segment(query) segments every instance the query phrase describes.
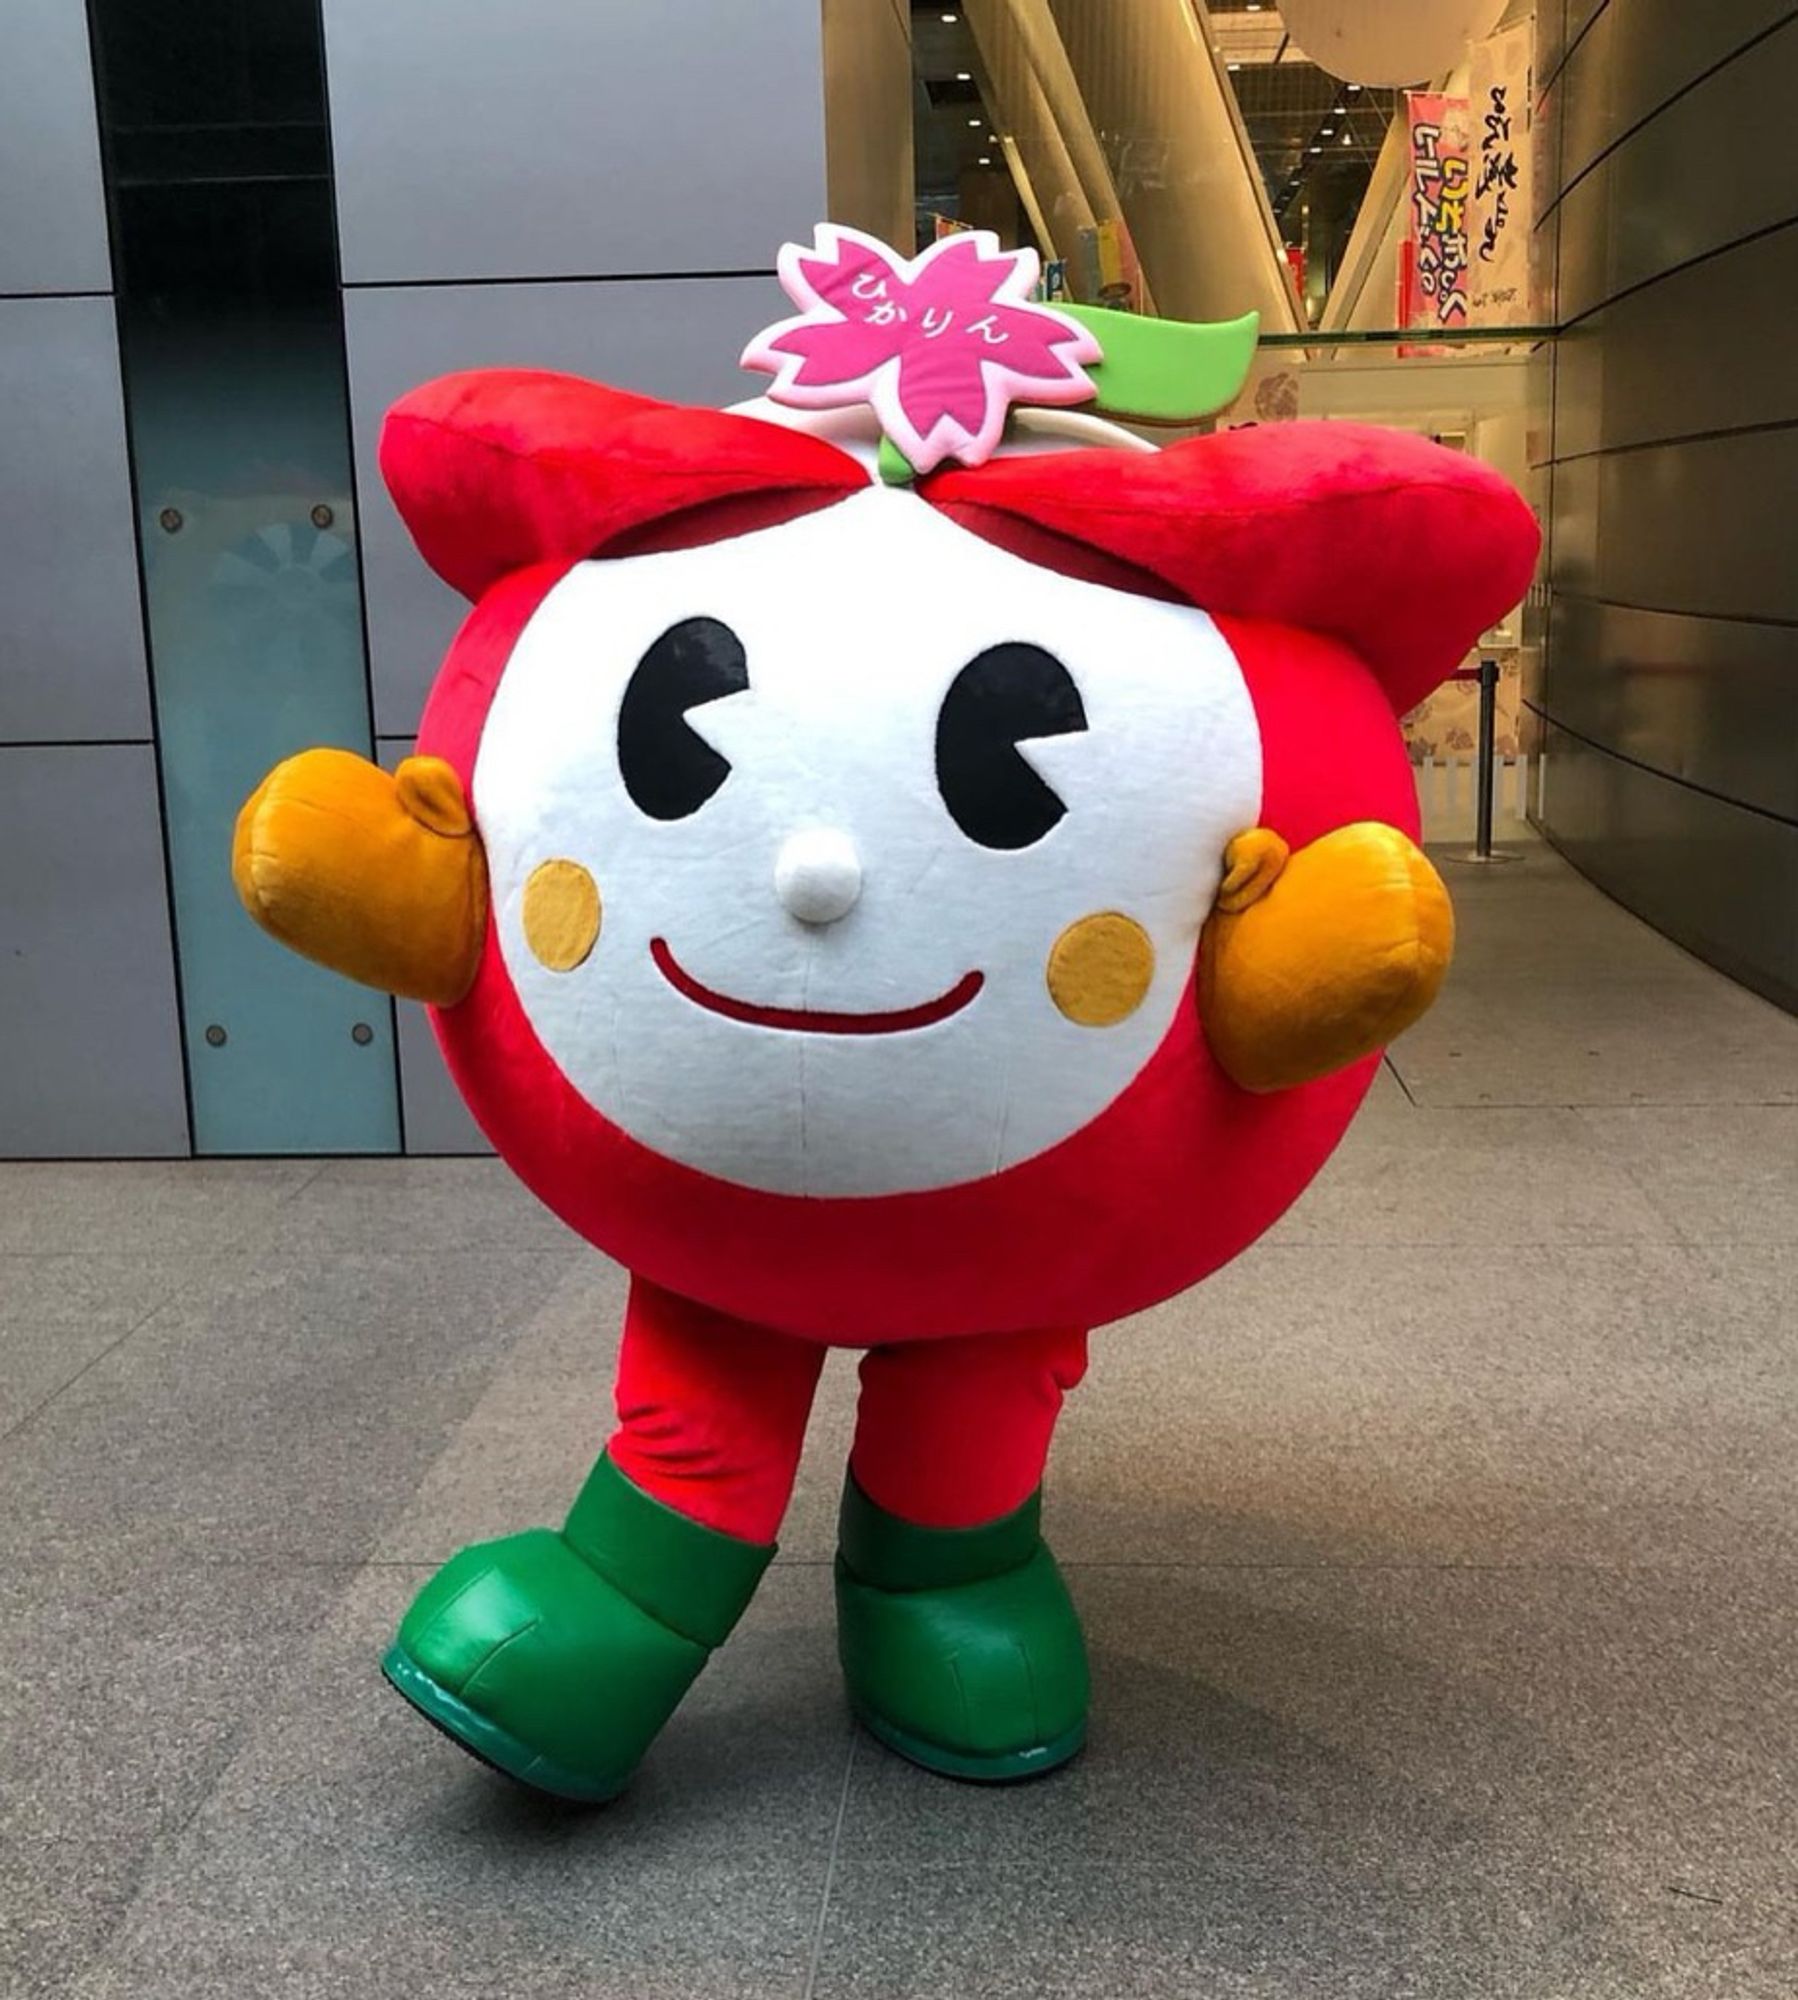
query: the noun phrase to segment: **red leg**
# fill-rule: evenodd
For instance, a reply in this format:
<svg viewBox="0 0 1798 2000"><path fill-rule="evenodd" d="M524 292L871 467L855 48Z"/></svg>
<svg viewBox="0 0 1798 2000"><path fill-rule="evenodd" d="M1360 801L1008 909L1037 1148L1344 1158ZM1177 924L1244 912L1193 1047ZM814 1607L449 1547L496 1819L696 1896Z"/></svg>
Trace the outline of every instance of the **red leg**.
<svg viewBox="0 0 1798 2000"><path fill-rule="evenodd" d="M967 1528L995 1520L1019 1507L1039 1486L1051 1438L1065 1393L1080 1381L1087 1363L1084 1331L1056 1330L907 1343L871 1349L861 1364L861 1392L851 1466L856 1482L876 1505L908 1522L931 1528Z"/></svg>
<svg viewBox="0 0 1798 2000"><path fill-rule="evenodd" d="M689 1301L634 1278L626 1312L616 1391L619 1426L607 1448L614 1465L640 1489L687 1518L745 1541L764 1544L773 1541L790 1495L806 1425L825 1351L819 1344L784 1336Z"/></svg>
<svg viewBox="0 0 1798 2000"><path fill-rule="evenodd" d="M561 1529L536 1528L461 1550L419 1592L384 1663L391 1683L446 1733L498 1768L553 1794L590 1801L613 1797L718 1644L732 1631L774 1552L772 1543L787 1502L824 1350L739 1322L637 1281L628 1303L618 1381L619 1428L577 1496Z"/></svg>

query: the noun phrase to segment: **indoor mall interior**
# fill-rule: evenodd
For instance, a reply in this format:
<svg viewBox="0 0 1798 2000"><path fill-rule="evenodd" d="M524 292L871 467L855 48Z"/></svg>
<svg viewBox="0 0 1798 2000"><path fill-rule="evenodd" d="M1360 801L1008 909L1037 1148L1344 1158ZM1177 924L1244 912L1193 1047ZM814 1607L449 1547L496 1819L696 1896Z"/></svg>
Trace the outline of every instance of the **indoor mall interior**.
<svg viewBox="0 0 1798 2000"><path fill-rule="evenodd" d="M1779 0L184 0L8 0L0 53L0 1995L696 1999L1790 2000L1798 1985L1798 363L1798 9Z"/></svg>

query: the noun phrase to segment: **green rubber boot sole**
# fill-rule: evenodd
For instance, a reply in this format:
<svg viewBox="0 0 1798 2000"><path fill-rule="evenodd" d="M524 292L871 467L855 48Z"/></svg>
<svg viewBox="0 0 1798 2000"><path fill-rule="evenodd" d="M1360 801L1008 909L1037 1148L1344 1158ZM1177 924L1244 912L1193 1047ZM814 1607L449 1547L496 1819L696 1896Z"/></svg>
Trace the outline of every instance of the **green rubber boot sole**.
<svg viewBox="0 0 1798 2000"><path fill-rule="evenodd" d="M388 1683L430 1723L460 1747L501 1774L559 1799L599 1805L617 1796L625 1781L597 1785L581 1773L555 1765L516 1737L439 1686L395 1642L383 1658L381 1671Z"/></svg>
<svg viewBox="0 0 1798 2000"><path fill-rule="evenodd" d="M975 1783L1001 1784L1021 1782L1050 1773L1073 1759L1085 1745L1086 1725L1084 1717L1060 1737L1022 1751L983 1755L963 1753L911 1734L868 1709L853 1708L858 1720L879 1742L911 1762L938 1775Z"/></svg>
<svg viewBox="0 0 1798 2000"><path fill-rule="evenodd" d="M845 1493L836 1581L840 1655L853 1711L873 1736L902 1756L935 1773L976 1782L1013 1782L1045 1774L1068 1762L1085 1744L1089 1675L1079 1620L1053 1556L1040 1539L1038 1498L999 1522L973 1530L929 1530L907 1524L879 1509L851 1482Z"/></svg>

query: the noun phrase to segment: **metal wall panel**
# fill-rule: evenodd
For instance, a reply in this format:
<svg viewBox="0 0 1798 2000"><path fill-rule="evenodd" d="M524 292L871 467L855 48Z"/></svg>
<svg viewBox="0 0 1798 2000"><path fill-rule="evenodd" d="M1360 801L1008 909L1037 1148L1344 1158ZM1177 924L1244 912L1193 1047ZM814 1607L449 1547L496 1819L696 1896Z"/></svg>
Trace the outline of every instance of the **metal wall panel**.
<svg viewBox="0 0 1798 2000"><path fill-rule="evenodd" d="M1590 596L1600 596L1597 573L1601 460L1585 458L1555 464L1551 489L1552 515L1548 538L1548 576L1552 590Z"/></svg>
<svg viewBox="0 0 1798 2000"><path fill-rule="evenodd" d="M563 369L666 398L720 405L758 393L766 379L744 375L735 362L750 336L791 309L773 278L757 278L542 285L366 289L346 294L345 309L377 735L406 737L415 731L424 696L466 607L420 561L380 482L375 451L384 412L401 393L434 375L465 367L497 365Z"/></svg>
<svg viewBox="0 0 1798 2000"><path fill-rule="evenodd" d="M808 232L823 213L826 188L819 0L659 0L657 5L579 5L566 0L323 0L344 275L349 283L770 270L780 242Z"/></svg>
<svg viewBox="0 0 1798 2000"><path fill-rule="evenodd" d="M1564 0L1563 49L1570 54L1598 16L1612 5L1612 0ZM1623 0L1626 6L1634 6L1637 0Z"/></svg>
<svg viewBox="0 0 1798 2000"><path fill-rule="evenodd" d="M1573 860L1615 896L1688 947L1790 1007L1798 1003L1798 683L1792 671L1798 568L1790 559L1787 497L1798 484L1798 374L1786 328L1798 273L1798 156L1787 140L1788 106L1798 79L1798 22L1768 30L1790 8L1759 0L1702 9L1671 0L1613 0L1566 59L1547 97L1561 125L1566 194L1547 219L1558 220L1558 318L1554 387L1549 648L1528 696L1548 720L1542 824Z"/></svg>
<svg viewBox="0 0 1798 2000"><path fill-rule="evenodd" d="M473 1118L448 1071L422 1004L400 999L394 1003L405 1149L409 1155L463 1155L489 1153L493 1150ZM415 747L411 738L383 740L378 746L379 761L388 770L394 769Z"/></svg>
<svg viewBox="0 0 1798 2000"><path fill-rule="evenodd" d="M1798 151L1790 137L1791 104L1798 96L1798 24L1797 20L1677 99L1607 156L1568 192L1560 205L1558 317L1564 325L1637 284L1798 216Z"/></svg>
<svg viewBox="0 0 1798 2000"><path fill-rule="evenodd" d="M153 750L148 745L0 748L0 907L6 911L5 947L0 956L0 1157L169 1156L188 1152L188 1131Z"/></svg>
<svg viewBox="0 0 1798 2000"><path fill-rule="evenodd" d="M0 294L104 291L111 278L86 14L83 0L8 0L4 16L4 54L0 61Z"/></svg>
<svg viewBox="0 0 1798 2000"><path fill-rule="evenodd" d="M1562 594L1554 599L1551 633L1552 652L1569 666L1542 705L1565 726L1655 770L1798 823L1798 730L1793 723L1798 697L1798 641L1789 627L1638 611Z"/></svg>
<svg viewBox="0 0 1798 2000"><path fill-rule="evenodd" d="M1569 859L1622 904L1686 947L1787 1008L1798 1009L1798 826L1768 818L1631 764L1550 724L1546 734L1543 778L1548 832Z"/></svg>
<svg viewBox="0 0 1798 2000"><path fill-rule="evenodd" d="M451 1156L490 1154L493 1150L473 1118L449 1074L422 1005L404 1000L396 1003L401 1094L406 1152L410 1155Z"/></svg>
<svg viewBox="0 0 1798 2000"><path fill-rule="evenodd" d="M1535 77L1537 92L1541 93L1558 69L1566 44L1566 0L1538 0L1535 27Z"/></svg>
<svg viewBox="0 0 1798 2000"><path fill-rule="evenodd" d="M1610 0L1552 0L1547 9L1538 9L1538 75L1546 80L1553 79L1597 16L1610 5Z"/></svg>
<svg viewBox="0 0 1798 2000"><path fill-rule="evenodd" d="M1789 428L1688 441L1630 452L1560 461L1555 476L1554 588L1619 604L1682 613L1767 621L1798 621L1798 565L1792 558L1789 496L1798 489L1798 429Z"/></svg>
<svg viewBox="0 0 1798 2000"><path fill-rule="evenodd" d="M1798 296L1798 224L1736 247L1722 260L1691 266L1603 308L1565 332L1558 344L1555 450L1562 457L1753 425L1798 421L1798 345L1792 340L1791 319Z"/></svg>
<svg viewBox="0 0 1798 2000"><path fill-rule="evenodd" d="M1574 181L1604 152L1710 69L1791 14L1791 0L1729 0L1729 5L1694 6L1691 0L1628 0L1627 6L1609 5L1570 55L1556 86L1567 108L1561 143L1559 189Z"/></svg>
<svg viewBox="0 0 1798 2000"><path fill-rule="evenodd" d="M147 738L151 730L115 318L107 298L23 298L0 300L0 742Z"/></svg>

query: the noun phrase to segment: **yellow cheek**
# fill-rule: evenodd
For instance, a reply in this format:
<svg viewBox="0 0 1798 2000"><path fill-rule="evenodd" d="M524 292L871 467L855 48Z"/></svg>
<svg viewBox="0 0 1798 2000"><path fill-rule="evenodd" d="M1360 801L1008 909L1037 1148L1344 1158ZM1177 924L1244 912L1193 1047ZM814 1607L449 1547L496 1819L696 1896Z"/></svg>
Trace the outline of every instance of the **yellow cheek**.
<svg viewBox="0 0 1798 2000"><path fill-rule="evenodd" d="M1154 948L1144 928L1132 919L1114 911L1085 916L1065 929L1051 949L1045 970L1049 992L1060 1013L1077 1025L1096 1028L1118 1024L1135 1011L1149 991L1155 968Z"/></svg>
<svg viewBox="0 0 1798 2000"><path fill-rule="evenodd" d="M602 909L598 888L591 874L577 862L556 858L540 864L527 879L522 900L522 926L531 953L548 969L559 972L571 971L587 959L600 933Z"/></svg>

